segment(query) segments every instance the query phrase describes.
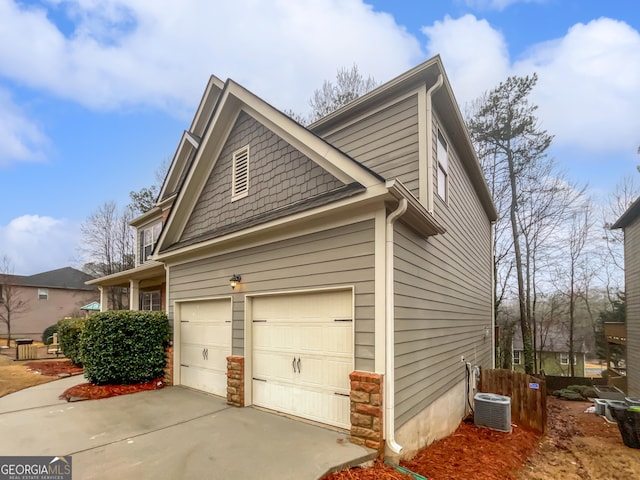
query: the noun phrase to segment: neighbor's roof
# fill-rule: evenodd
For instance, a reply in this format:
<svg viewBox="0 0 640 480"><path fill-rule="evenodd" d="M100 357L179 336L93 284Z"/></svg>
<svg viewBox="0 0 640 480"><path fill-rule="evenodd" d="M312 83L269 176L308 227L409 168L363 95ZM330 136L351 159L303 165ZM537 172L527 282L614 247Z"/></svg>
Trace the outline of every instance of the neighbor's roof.
<svg viewBox="0 0 640 480"><path fill-rule="evenodd" d="M640 196L631 205L622 215L615 223L611 228L614 229L627 227L630 224L637 218L640 217Z"/></svg>
<svg viewBox="0 0 640 480"><path fill-rule="evenodd" d="M13 275L17 283L23 286L80 290L96 290L95 286L86 285L85 282L94 278L94 277L79 270L69 267L65 267L28 276Z"/></svg>
<svg viewBox="0 0 640 480"><path fill-rule="evenodd" d="M569 349L569 338L568 329L561 325L549 328L546 332L537 332L538 341L537 348L540 351L540 345L543 344L542 351L547 352L567 352ZM513 350L518 351L523 351L522 335L519 326L516 327L512 341ZM574 352L581 353L585 351L585 345L582 337L574 333Z"/></svg>

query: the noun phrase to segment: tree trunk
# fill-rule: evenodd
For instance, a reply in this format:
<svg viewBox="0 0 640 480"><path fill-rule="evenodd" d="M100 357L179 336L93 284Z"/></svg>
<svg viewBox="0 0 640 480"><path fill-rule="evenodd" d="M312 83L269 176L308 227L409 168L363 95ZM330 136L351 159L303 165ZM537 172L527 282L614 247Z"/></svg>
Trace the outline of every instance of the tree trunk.
<svg viewBox="0 0 640 480"><path fill-rule="evenodd" d="M526 308L525 289L523 271L522 255L520 245L520 237L517 218L517 185L514 161L513 155L509 149L507 156L510 180L511 192L510 219L512 230L517 277L520 324L522 335L525 373L529 374L533 374L533 361L532 342L530 326L526 314Z"/></svg>

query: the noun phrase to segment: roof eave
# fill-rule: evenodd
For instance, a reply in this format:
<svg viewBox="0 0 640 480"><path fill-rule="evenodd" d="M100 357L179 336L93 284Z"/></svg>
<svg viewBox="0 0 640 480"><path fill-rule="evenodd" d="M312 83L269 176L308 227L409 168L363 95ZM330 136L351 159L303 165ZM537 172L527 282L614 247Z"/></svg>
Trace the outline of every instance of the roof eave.
<svg viewBox="0 0 640 480"><path fill-rule="evenodd" d="M633 222L636 218L640 217L640 198L639 196L621 216L611 227L611 229L625 228L626 227Z"/></svg>
<svg viewBox="0 0 640 480"><path fill-rule="evenodd" d="M444 234L446 230L413 194L397 179L394 179L386 182L386 187L393 197L397 200L406 199L408 207L406 212L402 215L401 219L411 228L424 237L434 236L440 234Z"/></svg>

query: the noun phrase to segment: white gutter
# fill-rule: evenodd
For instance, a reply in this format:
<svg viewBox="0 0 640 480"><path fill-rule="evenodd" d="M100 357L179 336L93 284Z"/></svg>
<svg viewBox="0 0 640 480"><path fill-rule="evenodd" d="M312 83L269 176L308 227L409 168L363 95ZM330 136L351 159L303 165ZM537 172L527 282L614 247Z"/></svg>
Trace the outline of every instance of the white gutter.
<svg viewBox="0 0 640 480"><path fill-rule="evenodd" d="M427 200L427 209L429 213L433 214L434 210L433 182L434 172L433 149L433 131L432 108L432 94L443 85L443 75L439 74L436 83L428 89L426 101L427 119L427 130L426 134L427 142L427 185L429 186L427 189L428 193Z"/></svg>
<svg viewBox="0 0 640 480"><path fill-rule="evenodd" d="M395 441L395 389L394 385L395 377L394 371L395 365L394 359L395 351L394 345L395 341L394 334L394 264L394 222L407 211L408 205L407 198L402 198L399 202L398 208L388 215L386 222L386 296L385 351L385 381L384 390L385 398L384 402L385 406L384 423L385 423L386 443L389 449L398 456L404 448Z"/></svg>

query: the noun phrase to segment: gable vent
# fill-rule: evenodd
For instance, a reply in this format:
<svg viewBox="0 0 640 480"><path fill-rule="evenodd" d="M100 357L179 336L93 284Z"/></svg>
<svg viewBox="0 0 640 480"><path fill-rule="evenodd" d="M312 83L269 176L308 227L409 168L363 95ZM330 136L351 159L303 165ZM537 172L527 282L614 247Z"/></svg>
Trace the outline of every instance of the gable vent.
<svg viewBox="0 0 640 480"><path fill-rule="evenodd" d="M232 194L232 201L245 197L248 193L249 179L249 146L246 146L241 149L233 153Z"/></svg>

